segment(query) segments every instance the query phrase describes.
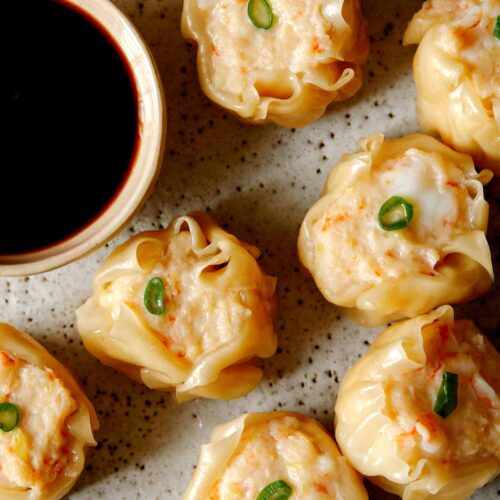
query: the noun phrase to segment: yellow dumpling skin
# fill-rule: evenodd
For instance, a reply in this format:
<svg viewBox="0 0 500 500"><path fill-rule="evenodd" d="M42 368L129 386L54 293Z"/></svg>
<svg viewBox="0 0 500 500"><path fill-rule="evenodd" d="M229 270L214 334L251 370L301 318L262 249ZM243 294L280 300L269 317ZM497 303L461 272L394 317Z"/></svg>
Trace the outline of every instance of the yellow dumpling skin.
<svg viewBox="0 0 500 500"><path fill-rule="evenodd" d="M488 168L500 175L500 40L494 36L495 23L500 13L500 2L496 0L428 0L410 22L404 37L404 44L419 44L414 61L414 74L418 95L417 107L420 124L426 132L439 134L445 143L457 150L472 155L478 168Z"/></svg>
<svg viewBox="0 0 500 500"><path fill-rule="evenodd" d="M469 320L455 320L451 306L443 306L429 314L395 324L378 336L368 351L346 374L341 384L335 409L336 428L335 435L340 448L353 467L383 488L399 495L405 500L464 500L500 472L500 354ZM457 378L456 391L447 386L451 413L443 413L443 406L435 407L446 372Z"/></svg>
<svg viewBox="0 0 500 500"><path fill-rule="evenodd" d="M206 95L216 103L248 122L258 124L273 122L286 127L302 127L314 121L323 115L329 103L349 98L358 91L362 83L361 65L366 61L370 46L366 22L361 13L360 0L266 0L274 16L270 29L259 29L251 22L248 12L249 2L245 0L184 0L182 27L184 37L198 45L198 69L200 84ZM257 9L261 9L263 0L256 0Z"/></svg>
<svg viewBox="0 0 500 500"><path fill-rule="evenodd" d="M70 373L31 337L5 324L0 323L0 419L0 498L26 500L57 500L66 495L81 474L85 461L85 447L96 445L92 431L98 428L98 420L93 407ZM18 418L17 425L10 423L5 427L4 412L9 405L14 405ZM12 416L12 406L9 412Z"/></svg>
<svg viewBox="0 0 500 500"><path fill-rule="evenodd" d="M86 348L104 363L153 389L175 391L179 403L195 397L226 399L239 397L254 389L262 377L262 371L251 363L253 357L267 358L274 354L278 343L273 328L275 279L266 275L256 262L260 252L217 226L214 220L201 213L176 218L167 229L138 234L114 250L95 275L93 295L77 312L77 326ZM148 309L147 299L158 300L158 289L161 309ZM161 286L152 294L149 286L153 280Z"/></svg>
<svg viewBox="0 0 500 500"><path fill-rule="evenodd" d="M333 440L318 422L296 413L282 412L267 413L252 413L246 414L233 421L215 428L209 444L202 446L200 458L195 474L184 496L184 500L255 500L266 486L280 481L288 491L290 500L326 500L335 499L364 500L368 498L360 477L341 455Z"/></svg>
<svg viewBox="0 0 500 500"><path fill-rule="evenodd" d="M321 198L307 213L301 227L298 243L299 257L304 267L310 272L321 292L328 301L341 307L354 320L364 325L375 326L399 319L421 315L443 304L466 302L485 292L494 278L489 247L485 235L488 222L488 205L483 198L483 185L491 180L492 172L485 170L478 174L470 157L455 152L430 136L416 135L388 141L379 134L362 141L360 152L345 156L331 172ZM381 209L395 199L402 199L410 208L398 204L387 213ZM407 225L396 227L401 222Z"/></svg>

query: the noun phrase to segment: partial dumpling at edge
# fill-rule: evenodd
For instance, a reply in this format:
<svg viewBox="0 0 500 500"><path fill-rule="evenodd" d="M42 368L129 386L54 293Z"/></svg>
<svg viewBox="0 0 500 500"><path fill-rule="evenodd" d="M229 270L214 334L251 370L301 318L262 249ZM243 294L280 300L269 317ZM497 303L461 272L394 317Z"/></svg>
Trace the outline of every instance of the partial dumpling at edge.
<svg viewBox="0 0 500 500"><path fill-rule="evenodd" d="M31 500L39 499L54 500L62 498L76 482L84 467L86 447L96 445L92 432L99 427L97 416L92 405L69 372L32 338L8 325L0 323L0 368L2 373L0 384L3 393L1 401L15 404L19 412L19 424L9 432L0 431L0 454L2 458L2 471L0 475L0 497Z"/></svg>
<svg viewBox="0 0 500 500"><path fill-rule="evenodd" d="M395 324L377 337L366 354L347 372L341 383L335 409L336 438L340 448L353 466L372 481L387 490L402 496L404 500L464 500L500 472L500 379L498 373L500 355L470 320L455 320L451 306L443 306L429 314ZM445 371L458 375L457 407L445 418L435 413L434 406Z"/></svg>
<svg viewBox="0 0 500 500"><path fill-rule="evenodd" d="M333 440L317 421L297 413L287 412L271 412L267 413L248 413L226 424L219 425L213 430L210 443L202 446L200 457L194 476L184 496L184 500L213 500L236 498L254 500L263 488L276 481L284 481L292 490L293 498L305 498L313 500L326 500L332 498L348 498L352 500L367 500L367 495L360 477L340 454Z"/></svg>
<svg viewBox="0 0 500 500"><path fill-rule="evenodd" d="M465 0L458 2L451 0L428 0L411 21L404 36L404 45L419 44L414 61L414 76L418 92L417 107L420 124L426 132L439 134L445 142L458 151L470 154L474 159L477 168L488 168L500 175L500 63L500 40L494 36L495 21L500 14L500 3L495 0Z"/></svg>
<svg viewBox="0 0 500 500"><path fill-rule="evenodd" d="M262 370L252 364L252 357L270 357L276 350L277 340L273 328L275 279L266 275L257 264L258 250L242 242L222 229L209 217L199 212L174 220L166 230L145 232L137 235L115 249L101 267L94 279L94 294L77 312L77 326L87 349L103 362L154 389L175 391L179 403L195 397L226 399L239 397L254 389L262 377ZM163 281L165 312L154 316L144 307L144 296L147 285L154 277Z"/></svg>

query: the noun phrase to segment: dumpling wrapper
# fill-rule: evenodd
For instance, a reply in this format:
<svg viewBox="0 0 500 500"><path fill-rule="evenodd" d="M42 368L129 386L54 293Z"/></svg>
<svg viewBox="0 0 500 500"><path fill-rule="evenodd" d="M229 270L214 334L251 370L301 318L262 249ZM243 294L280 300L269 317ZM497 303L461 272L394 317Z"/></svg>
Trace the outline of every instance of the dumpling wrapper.
<svg viewBox="0 0 500 500"><path fill-rule="evenodd" d="M77 310L77 326L86 348L103 363L154 389L175 391L179 403L193 398L232 399L246 394L256 387L262 376L262 370L252 365L251 358L272 356L278 345L272 322L275 307L274 298L276 279L266 275L255 261L260 252L255 248L245 244L216 225L214 220L200 212L174 219L167 229L138 234L115 249L103 264L95 276L93 296ZM145 309L143 299L147 283L156 276L163 280L167 296L166 312L160 316L154 316Z"/></svg>
<svg viewBox="0 0 500 500"><path fill-rule="evenodd" d="M491 178L491 172L484 170L478 174L470 157L455 152L430 136L416 135L386 141L380 133L361 141L361 152L344 156L338 165L334 167L327 181L322 197L307 213L301 227L298 243L299 257L303 265L312 275L323 296L329 301L341 307L354 320L364 325L373 326L425 313L443 304L466 302L485 292L494 280L491 256L485 234L488 222L488 205L484 199L483 187ZM378 210L391 196L402 196L414 206L414 215L407 228L396 231L384 231L378 224Z"/></svg>
<svg viewBox="0 0 500 500"><path fill-rule="evenodd" d="M186 0L183 7L182 30L185 38L198 45L198 70L201 87L211 100L248 122L258 124L273 122L286 127L302 127L314 121L323 115L329 103L349 98L358 91L362 83L362 71L360 65L366 61L370 45L366 23L362 15L359 0L306 0L298 3L294 0L269 0L274 14L274 25L268 30L257 29L248 19L246 1L236 0Z"/></svg>
<svg viewBox="0 0 500 500"><path fill-rule="evenodd" d="M97 445L92 432L100 427L97 416L92 405L69 371L60 363L43 347L30 336L13 328L9 325L0 322L0 351L20 360L30 366L45 370L51 370L50 375L58 378L71 397L74 409L65 420L63 430L66 435L66 446L70 460L55 480L48 484L41 490L16 487L5 482L6 478L0 479L0 498L8 498L14 500L32 500L36 499L53 500L59 499L66 495L78 479L83 469L85 461L85 447ZM26 408L20 408L20 418L18 428L23 429L23 419L27 419Z"/></svg>
<svg viewBox="0 0 500 500"><path fill-rule="evenodd" d="M294 489L291 499L306 498L310 500L316 500L333 498L355 500L367 500L368 497L360 477L341 455L333 440L318 422L297 413L283 412L248 413L226 424L217 426L213 431L210 443L202 446L200 457L194 476L184 496L184 500L213 500L229 498L254 499L265 486L277 480L283 480ZM245 492L238 488L239 482L244 488Z"/></svg>
<svg viewBox="0 0 500 500"><path fill-rule="evenodd" d="M455 320L451 306L443 306L429 314L395 324L378 336L366 354L346 372L340 386L335 411L335 435L340 448L353 467L386 490L399 495L405 500L463 500L500 473L500 379L498 371L500 355L469 320ZM445 419L432 412L444 371L458 374L459 383L457 408Z"/></svg>
<svg viewBox="0 0 500 500"><path fill-rule="evenodd" d="M445 142L457 150L472 155L478 168L489 168L500 176L500 63L500 40L494 37L493 33L496 20L500 13L500 3L496 0L463 0L459 4L454 0L428 0L413 18L406 31L403 41L404 45L419 44L413 66L418 95L417 108L420 123L425 132L439 134Z"/></svg>

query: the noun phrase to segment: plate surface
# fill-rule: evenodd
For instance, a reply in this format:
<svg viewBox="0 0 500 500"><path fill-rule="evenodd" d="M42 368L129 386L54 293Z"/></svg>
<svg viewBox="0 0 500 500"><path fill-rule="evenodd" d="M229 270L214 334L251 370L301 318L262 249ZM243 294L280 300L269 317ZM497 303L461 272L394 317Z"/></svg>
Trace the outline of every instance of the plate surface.
<svg viewBox="0 0 500 500"><path fill-rule="evenodd" d="M208 101L199 90L195 65L195 50L182 39L179 28L182 5L181 0L116 0L116 4L130 16L151 46L164 81L168 108L168 135L164 167L155 192L136 219L111 244L83 260L56 271L29 278L0 280L0 318L34 335L77 375L100 414L101 428L97 435L99 446L89 454L87 469L69 498L75 499L179 499L189 481L202 443L207 442L212 428L247 411L291 410L318 418L331 431L334 401L339 382L348 366L357 361L379 330L364 330L338 315L337 310L323 299L310 279L299 273L296 251L298 228L307 209L318 197L328 173L343 152L356 150L359 138L380 131L391 138L417 131L414 84L410 73L414 49L401 47L402 32L421 2L417 0L366 0L364 6L373 43L362 91L351 100L331 107L323 119L302 130L244 126ZM175 216L193 210L208 210L235 235L260 247L263 254L261 262L268 273L279 276L277 330L280 337L279 354L264 363L265 379L258 389L245 398L231 402L195 401L178 407L167 394L150 391L98 363L84 349L75 330L74 310L90 295L92 275L112 248L140 230L163 227ZM457 310L459 315L473 318L499 348L500 287L496 284L485 297ZM496 274L500 276L500 179L485 190L492 207L489 239L493 249ZM473 499L491 500L500 498L500 480L495 481L478 492ZM380 499L396 498L370 486L370 498Z"/></svg>

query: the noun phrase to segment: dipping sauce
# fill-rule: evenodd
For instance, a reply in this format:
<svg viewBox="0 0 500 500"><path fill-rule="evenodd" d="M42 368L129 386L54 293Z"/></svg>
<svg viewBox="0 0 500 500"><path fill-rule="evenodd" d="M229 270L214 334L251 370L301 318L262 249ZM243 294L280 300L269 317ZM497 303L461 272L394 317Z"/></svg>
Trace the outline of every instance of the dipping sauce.
<svg viewBox="0 0 500 500"><path fill-rule="evenodd" d="M2 3L3 26L0 35L2 50L2 74L1 109L5 127L0 140L2 158L0 168L0 255L33 251L56 243L79 231L100 214L120 190L132 165L138 134L138 117L137 94L131 71L123 54L103 28L81 11L63 1L53 0L22 0Z"/></svg>

